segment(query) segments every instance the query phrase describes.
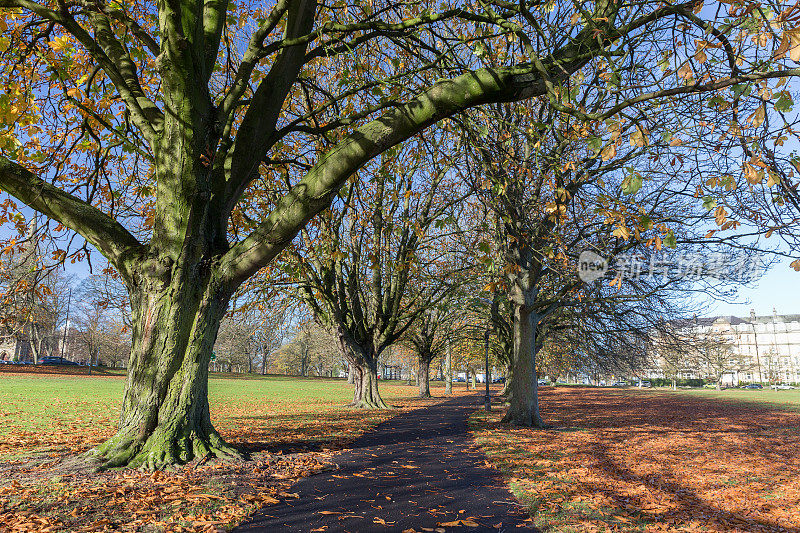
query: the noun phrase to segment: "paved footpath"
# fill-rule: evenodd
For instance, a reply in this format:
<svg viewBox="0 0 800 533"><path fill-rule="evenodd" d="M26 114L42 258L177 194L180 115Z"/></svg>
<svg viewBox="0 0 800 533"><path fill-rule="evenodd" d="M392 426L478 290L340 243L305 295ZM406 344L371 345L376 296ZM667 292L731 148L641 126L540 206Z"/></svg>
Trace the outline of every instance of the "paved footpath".
<svg viewBox="0 0 800 533"><path fill-rule="evenodd" d="M530 531L534 529L512 495L505 487L492 469L486 466L484 455L473 448L467 431L466 420L482 398L475 396L460 396L436 405L397 415L355 441L351 449L335 457L334 469L302 479L289 490L300 495L265 508L234 531L240 533L271 532L345 532L458 531ZM457 521L465 521L466 525L452 525Z"/></svg>

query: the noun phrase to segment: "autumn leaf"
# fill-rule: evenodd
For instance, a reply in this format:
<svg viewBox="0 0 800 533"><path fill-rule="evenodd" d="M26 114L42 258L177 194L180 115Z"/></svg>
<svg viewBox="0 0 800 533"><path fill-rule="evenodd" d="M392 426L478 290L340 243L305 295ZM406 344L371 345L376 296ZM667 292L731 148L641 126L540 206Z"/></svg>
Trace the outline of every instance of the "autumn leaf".
<svg viewBox="0 0 800 533"><path fill-rule="evenodd" d="M705 63L707 60L707 56L703 49L699 49L695 54L694 58L701 64Z"/></svg>
<svg viewBox="0 0 800 533"><path fill-rule="evenodd" d="M764 173L762 169L757 169L752 163L748 162L743 162L743 171L745 179L750 183L754 185L762 182L764 177Z"/></svg>
<svg viewBox="0 0 800 533"><path fill-rule="evenodd" d="M636 130L630 137L630 143L632 146L643 147L649 145L645 130L641 127L637 125Z"/></svg>
<svg viewBox="0 0 800 533"><path fill-rule="evenodd" d="M785 30L783 36L781 44L775 55L777 57L781 57L788 51L790 58L796 62L800 62L800 28L794 28Z"/></svg>
<svg viewBox="0 0 800 533"><path fill-rule="evenodd" d="M760 105L755 112L751 114L748 118L748 120L754 127L758 127L764 123L766 115L765 108L763 105Z"/></svg>
<svg viewBox="0 0 800 533"><path fill-rule="evenodd" d="M615 157L616 153L616 145L613 143L606 146L601 152L601 161L607 161Z"/></svg>
<svg viewBox="0 0 800 533"><path fill-rule="evenodd" d="M691 67L688 63L684 63L677 72L678 76L688 82L693 78L693 72Z"/></svg>

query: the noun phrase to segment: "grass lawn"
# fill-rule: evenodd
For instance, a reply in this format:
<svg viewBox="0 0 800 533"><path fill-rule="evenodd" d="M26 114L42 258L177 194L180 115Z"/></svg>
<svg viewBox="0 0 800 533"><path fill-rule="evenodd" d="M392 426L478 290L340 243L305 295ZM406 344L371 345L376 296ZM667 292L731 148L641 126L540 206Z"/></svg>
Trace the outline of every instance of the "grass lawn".
<svg viewBox="0 0 800 533"><path fill-rule="evenodd" d="M121 469L96 474L75 468L68 459L98 444L114 433L124 386L124 376L94 376L18 374L2 372L0 378L0 531L69 531L114 529L158 531L218 531L237 523L281 492L285 493L294 479L324 468L327 458L360 434L396 414L397 410L369 412L342 407L352 396L352 386L341 380L309 379L278 377L212 375L209 386L212 421L228 441L251 454L252 460L242 464L210 462L155 474ZM384 382L381 389L385 399L402 409L411 409L435 400L416 400L417 387Z"/></svg>
<svg viewBox="0 0 800 533"><path fill-rule="evenodd" d="M770 407L781 409L796 411L800 411L800 390L774 390L766 388L761 390L749 390L736 388L724 389L726 390L706 389L681 389L676 392L696 396L738 402L746 402L766 404Z"/></svg>
<svg viewBox="0 0 800 533"><path fill-rule="evenodd" d="M504 474L512 490L530 510L537 526L545 531L800 531L800 395L794 391L652 391L546 387L541 391L542 415L554 429L536 430L499 426L500 410L488 415L478 412L471 419L473 434L494 465Z"/></svg>

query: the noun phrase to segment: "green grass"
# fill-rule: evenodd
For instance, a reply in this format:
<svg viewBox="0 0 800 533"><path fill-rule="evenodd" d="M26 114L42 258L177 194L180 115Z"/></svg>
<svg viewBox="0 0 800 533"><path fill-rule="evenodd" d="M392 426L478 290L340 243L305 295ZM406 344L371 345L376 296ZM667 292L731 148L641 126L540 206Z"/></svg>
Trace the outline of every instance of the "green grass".
<svg viewBox="0 0 800 533"><path fill-rule="evenodd" d="M159 486L211 495L215 498L170 500L157 497L149 472L110 471L97 476L84 471L64 478L50 474L62 466L59 461L96 446L115 433L125 382L124 376L87 376L0 372L0 472L14 476L24 490L0 482L0 521L29 522L29 512L59 523L58 531L95 530L95 520L107 520L117 525L134 511L147 511L148 520L165 521L196 531L193 520L209 520L219 524L235 524L254 511L266 495L269 499L290 486L293 480L322 468L331 453L344 448L354 439L402 410L363 410L344 407L352 398L353 387L344 380L274 376L213 374L209 382L209 397L213 424L229 443L249 453L252 459L245 465L218 462L179 468L158 478ZM426 403L415 398L419 389L396 381L382 381L380 387L386 401L403 409L413 409ZM70 514L73 509L81 509L77 515ZM124 498L114 496L122 490Z"/></svg>
<svg viewBox="0 0 800 533"><path fill-rule="evenodd" d="M758 404L765 404L772 408L790 411L800 411L800 390L783 390L777 391L769 389L758 390L738 389L731 388L723 390L709 389L679 389L677 393L708 398Z"/></svg>
<svg viewBox="0 0 800 533"><path fill-rule="evenodd" d="M23 431L42 431L58 427L77 430L87 427L107 425L118 418L125 381L124 377L75 376L26 374L0 374L0 435ZM302 378L287 376L261 376L233 377L229 374L212 375L209 384L209 396L212 412L238 405L260 405L277 408L300 403L314 409L322 405L343 405L352 399L352 386L342 379ZM386 400L412 396L416 388L396 382L382 382L381 391Z"/></svg>

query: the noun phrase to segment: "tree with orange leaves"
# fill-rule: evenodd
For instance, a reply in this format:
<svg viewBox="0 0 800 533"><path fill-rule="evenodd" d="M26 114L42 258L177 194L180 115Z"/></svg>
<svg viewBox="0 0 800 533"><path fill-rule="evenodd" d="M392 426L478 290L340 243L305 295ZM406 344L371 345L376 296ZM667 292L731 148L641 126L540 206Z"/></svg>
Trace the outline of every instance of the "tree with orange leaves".
<svg viewBox="0 0 800 533"><path fill-rule="evenodd" d="M715 13L696 1L668 4L655 0L627 4L609 1L433 2L424 1L320 2L309 0L230 3L224 0L127 1L95 0L0 0L0 116L0 189L53 221L51 233L77 232L89 245L80 251L64 250L57 257L97 250L122 277L130 294L133 322L131 357L118 432L91 454L101 467L128 465L155 469L204 457L242 457L213 428L207 396L207 369L220 321L237 287L276 258L310 219L328 207L342 185L366 163L438 121L478 105L545 95L557 107L591 121L613 116L632 105L662 97L721 90L733 85L800 74L782 62L768 68L748 50L779 51L769 34L784 27L779 3L767 16L744 0L720 2ZM631 67L641 71L681 45L681 54L670 57L670 72L620 94L619 75ZM582 109L580 91L604 90L604 109ZM601 78L581 80L573 76L589 63L602 67ZM0 219L7 222L19 213L15 201L5 201Z"/></svg>

